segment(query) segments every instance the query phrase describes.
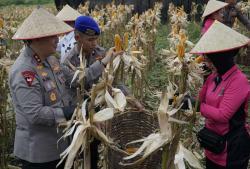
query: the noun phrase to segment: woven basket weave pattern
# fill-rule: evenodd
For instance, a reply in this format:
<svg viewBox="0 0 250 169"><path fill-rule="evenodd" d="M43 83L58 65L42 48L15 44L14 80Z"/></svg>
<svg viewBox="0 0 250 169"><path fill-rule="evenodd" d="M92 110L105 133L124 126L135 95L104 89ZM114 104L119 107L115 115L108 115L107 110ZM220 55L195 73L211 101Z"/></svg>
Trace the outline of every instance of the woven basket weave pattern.
<svg viewBox="0 0 250 169"><path fill-rule="evenodd" d="M136 140L141 139L146 137L157 130L158 129L158 125L157 118L152 115L144 113L138 112L131 112L123 114L117 116L112 119L110 128L108 132L109 132L109 136L124 149L127 143ZM112 150L108 150L108 163L109 169L155 169L159 168L160 164L161 155L160 151L159 151L155 153L151 156L147 158L144 162L136 166L123 166L119 165L119 162L121 162L123 157L124 157L123 154L116 152ZM132 146L138 148L142 143L136 144Z"/></svg>

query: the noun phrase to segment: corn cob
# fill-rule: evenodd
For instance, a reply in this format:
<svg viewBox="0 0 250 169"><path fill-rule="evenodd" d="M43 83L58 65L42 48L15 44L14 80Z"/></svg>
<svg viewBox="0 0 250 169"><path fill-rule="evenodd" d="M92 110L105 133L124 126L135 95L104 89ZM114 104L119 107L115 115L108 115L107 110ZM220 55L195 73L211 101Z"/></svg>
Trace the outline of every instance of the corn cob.
<svg viewBox="0 0 250 169"><path fill-rule="evenodd" d="M201 56L198 56L195 60L196 63L200 63L204 61L204 57L200 55Z"/></svg>
<svg viewBox="0 0 250 169"><path fill-rule="evenodd" d="M120 35L116 34L114 39L115 47L115 51L118 52L122 50L122 41Z"/></svg>
<svg viewBox="0 0 250 169"><path fill-rule="evenodd" d="M0 18L0 29L3 28L4 22L2 18Z"/></svg>
<svg viewBox="0 0 250 169"><path fill-rule="evenodd" d="M128 47L128 42L129 36L128 32L126 32L124 33L123 42L123 50L127 49Z"/></svg>
<svg viewBox="0 0 250 169"><path fill-rule="evenodd" d="M181 43L177 45L177 51L178 57L182 60L185 55L185 48L183 43Z"/></svg>

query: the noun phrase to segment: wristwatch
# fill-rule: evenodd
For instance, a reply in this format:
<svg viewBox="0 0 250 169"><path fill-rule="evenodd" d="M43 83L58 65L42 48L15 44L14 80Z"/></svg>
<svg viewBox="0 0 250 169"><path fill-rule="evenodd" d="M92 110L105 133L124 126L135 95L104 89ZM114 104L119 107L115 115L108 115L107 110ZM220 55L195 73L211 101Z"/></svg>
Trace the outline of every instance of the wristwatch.
<svg viewBox="0 0 250 169"><path fill-rule="evenodd" d="M100 64L102 64L106 69L106 65L101 61L103 60L99 60Z"/></svg>

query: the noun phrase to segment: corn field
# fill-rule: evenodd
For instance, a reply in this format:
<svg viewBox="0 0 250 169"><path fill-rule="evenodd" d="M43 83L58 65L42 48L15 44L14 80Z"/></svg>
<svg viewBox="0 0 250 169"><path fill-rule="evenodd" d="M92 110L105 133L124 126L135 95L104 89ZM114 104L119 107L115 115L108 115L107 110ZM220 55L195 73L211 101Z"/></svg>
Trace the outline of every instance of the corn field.
<svg viewBox="0 0 250 169"><path fill-rule="evenodd" d="M188 53L200 37L200 23L194 22L198 6L193 2L191 14L185 13L184 8L170 4L168 9L169 23L162 25L161 20L162 3L157 3L151 8L141 14L133 13L134 5L116 5L112 3L102 6L97 5L91 10L88 2L83 6L79 6L78 10L81 14L92 16L98 23L102 32L99 39L99 45L108 48L115 46L116 50L125 52L112 60L107 66L98 83L94 85L89 93L84 90L83 85L78 89L78 95L88 94L91 99L90 103L82 98L77 99L78 105L71 120L65 124L61 124L65 132L63 138L73 137L71 144L61 155L61 162L65 159L65 169L75 168L80 169L90 169L90 139L95 138L102 142L100 154L101 158L98 164L100 169L112 169L111 166L117 165L121 168L128 169L143 168L143 164L150 163L151 157L156 156L160 166L151 166L163 169L204 168L204 154L197 142L195 133L204 125L204 120L196 110L198 103L192 105L190 99L187 110L181 110L183 100L187 94L195 97L203 82L203 60L198 56ZM0 9L0 130L0 169L11 168L18 165L12 154L15 130L15 117L11 102L8 86L8 70L18 56L23 46L23 42L10 40L22 21L33 11L36 6L7 6ZM111 119L126 115L127 120L133 123L132 112L136 112L137 100L141 102L144 108L141 112L153 121L155 128L139 138L131 138L121 145L122 140L112 138L114 130L112 126L115 122ZM86 61L83 57L80 66L75 73L73 81L78 77L78 83L84 84ZM127 97L115 86L122 83L130 88L131 97ZM240 4L245 14L249 15L250 1ZM249 37L249 32L238 23L233 27ZM117 152L121 154L120 161L112 161L117 164L107 163ZM52 4L42 6L55 15L57 10ZM242 66L243 70L250 76L250 66ZM80 151L84 153L84 159L79 158ZM102 130L96 126L97 122L102 124ZM101 109L96 112L97 105ZM119 124L115 123L115 127L119 128ZM89 117L86 117L86 112L89 112ZM194 20L189 21L188 16Z"/></svg>

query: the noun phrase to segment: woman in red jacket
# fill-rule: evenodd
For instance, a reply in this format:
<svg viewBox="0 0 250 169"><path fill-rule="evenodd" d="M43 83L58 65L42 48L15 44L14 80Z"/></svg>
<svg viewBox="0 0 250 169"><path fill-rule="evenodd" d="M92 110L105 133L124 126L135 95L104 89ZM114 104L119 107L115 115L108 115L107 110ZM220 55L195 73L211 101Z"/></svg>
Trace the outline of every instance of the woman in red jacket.
<svg viewBox="0 0 250 169"><path fill-rule="evenodd" d="M203 36L191 52L192 53L203 53L212 63L217 70L209 76L202 88L199 97L201 103L200 108L201 115L206 118L205 127L198 134L198 139L203 147L205 148L206 162L206 169L247 169L250 152L250 137L248 131L247 133L248 128L246 124L247 106L250 94L250 87L246 77L234 63L234 58L241 47L245 46L249 43L249 39L221 23L217 21L215 21L208 31Z"/></svg>
<svg viewBox="0 0 250 169"><path fill-rule="evenodd" d="M220 1L214 0L209 0L206 7L204 12L202 16L203 20L201 34L203 35L209 28L213 23L216 19L217 20L221 22L223 21L223 8L229 4Z"/></svg>

